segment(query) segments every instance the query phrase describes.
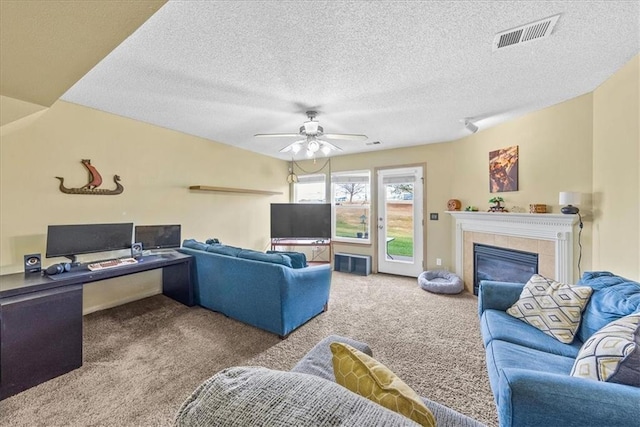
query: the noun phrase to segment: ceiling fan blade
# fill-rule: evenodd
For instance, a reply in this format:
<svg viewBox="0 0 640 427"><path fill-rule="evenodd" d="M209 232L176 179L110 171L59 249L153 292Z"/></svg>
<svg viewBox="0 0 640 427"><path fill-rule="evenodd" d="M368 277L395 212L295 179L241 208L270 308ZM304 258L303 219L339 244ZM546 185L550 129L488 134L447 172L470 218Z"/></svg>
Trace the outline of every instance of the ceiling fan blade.
<svg viewBox="0 0 640 427"><path fill-rule="evenodd" d="M322 135L324 138L331 139L352 140L365 140L369 138L365 135L359 134L342 134L326 133Z"/></svg>
<svg viewBox="0 0 640 427"><path fill-rule="evenodd" d="M338 151L343 151L341 148L333 144L328 142L329 141L317 140L320 142L321 146L328 146L330 149Z"/></svg>
<svg viewBox="0 0 640 427"><path fill-rule="evenodd" d="M298 133L281 133L277 134L255 134L254 137L300 137L300 134Z"/></svg>
<svg viewBox="0 0 640 427"><path fill-rule="evenodd" d="M302 146L303 143L307 141L303 140L298 140L286 146L280 150L281 153L285 153L293 150L295 152L299 150ZM294 148L296 145L300 148L298 150L294 150Z"/></svg>

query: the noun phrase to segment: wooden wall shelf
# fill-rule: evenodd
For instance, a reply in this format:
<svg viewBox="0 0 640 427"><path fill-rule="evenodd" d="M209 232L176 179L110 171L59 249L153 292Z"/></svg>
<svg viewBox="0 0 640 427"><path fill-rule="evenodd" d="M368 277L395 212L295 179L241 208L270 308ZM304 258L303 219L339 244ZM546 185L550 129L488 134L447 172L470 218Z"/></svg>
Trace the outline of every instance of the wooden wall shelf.
<svg viewBox="0 0 640 427"><path fill-rule="evenodd" d="M195 190L215 192L243 193L248 194L274 195L282 195L284 192L268 191L264 190L244 189L240 188L220 187L199 185L189 186L189 190Z"/></svg>

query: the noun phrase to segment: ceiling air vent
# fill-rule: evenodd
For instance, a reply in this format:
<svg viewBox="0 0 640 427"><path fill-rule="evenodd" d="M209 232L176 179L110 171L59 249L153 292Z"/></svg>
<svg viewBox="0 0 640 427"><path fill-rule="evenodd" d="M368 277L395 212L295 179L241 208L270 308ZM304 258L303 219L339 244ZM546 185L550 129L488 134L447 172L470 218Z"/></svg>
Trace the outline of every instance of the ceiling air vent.
<svg viewBox="0 0 640 427"><path fill-rule="evenodd" d="M493 43L493 51L494 51L511 46L518 45L545 38L551 35L553 29L560 16L560 14L553 16L512 29L498 33L495 37Z"/></svg>

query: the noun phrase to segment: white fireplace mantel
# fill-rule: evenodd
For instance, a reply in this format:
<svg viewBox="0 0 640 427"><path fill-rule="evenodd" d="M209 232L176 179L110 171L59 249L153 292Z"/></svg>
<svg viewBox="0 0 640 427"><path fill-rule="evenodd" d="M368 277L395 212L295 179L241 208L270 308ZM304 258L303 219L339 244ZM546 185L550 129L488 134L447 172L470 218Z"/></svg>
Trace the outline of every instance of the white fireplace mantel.
<svg viewBox="0 0 640 427"><path fill-rule="evenodd" d="M464 232L477 232L551 241L555 242L555 280L565 283L573 283L573 252L574 230L575 225L578 221L578 215L489 212L446 211L455 218L456 231L455 236L455 262L456 274L463 276L464 250Z"/></svg>

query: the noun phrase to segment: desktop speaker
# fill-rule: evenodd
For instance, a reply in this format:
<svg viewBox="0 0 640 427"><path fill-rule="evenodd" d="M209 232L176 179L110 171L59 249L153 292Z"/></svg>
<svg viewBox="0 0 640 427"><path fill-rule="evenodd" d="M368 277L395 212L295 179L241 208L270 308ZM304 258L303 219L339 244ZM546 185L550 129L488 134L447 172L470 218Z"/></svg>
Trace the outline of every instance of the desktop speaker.
<svg viewBox="0 0 640 427"><path fill-rule="evenodd" d="M40 273L42 268L41 265L41 254L28 254L24 256L24 262L25 274L36 273Z"/></svg>
<svg viewBox="0 0 640 427"><path fill-rule="evenodd" d="M143 255L143 247L142 243L138 242L132 244L131 249L131 257L133 258L137 258Z"/></svg>
<svg viewBox="0 0 640 427"><path fill-rule="evenodd" d="M71 269L71 264L69 263L58 263L60 264L55 264L50 266L45 270L45 274L50 275L54 275L70 271Z"/></svg>

